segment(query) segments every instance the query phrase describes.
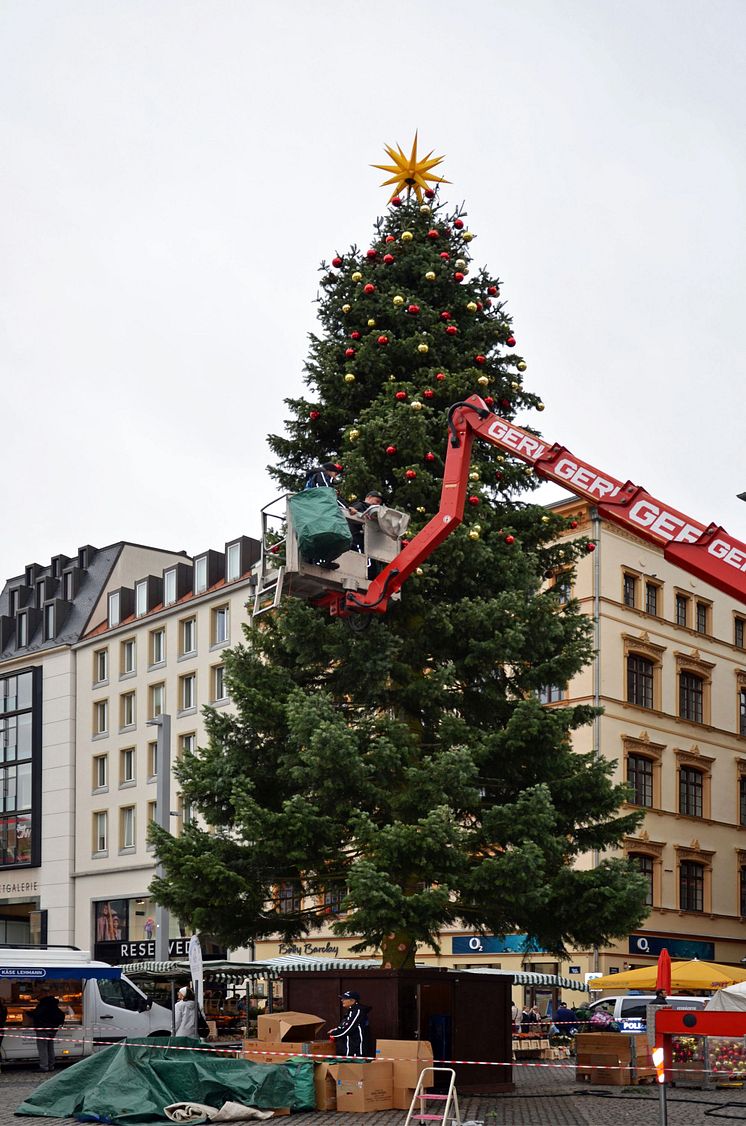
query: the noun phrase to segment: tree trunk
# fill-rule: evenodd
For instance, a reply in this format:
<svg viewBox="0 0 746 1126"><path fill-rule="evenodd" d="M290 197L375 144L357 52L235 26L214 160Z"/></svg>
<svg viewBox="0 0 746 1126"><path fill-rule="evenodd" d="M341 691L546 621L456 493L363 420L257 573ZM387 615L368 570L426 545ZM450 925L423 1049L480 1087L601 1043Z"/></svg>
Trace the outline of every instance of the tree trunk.
<svg viewBox="0 0 746 1126"><path fill-rule="evenodd" d="M381 943L382 959L382 969L409 969L415 967L416 939L412 934L402 931L388 933Z"/></svg>

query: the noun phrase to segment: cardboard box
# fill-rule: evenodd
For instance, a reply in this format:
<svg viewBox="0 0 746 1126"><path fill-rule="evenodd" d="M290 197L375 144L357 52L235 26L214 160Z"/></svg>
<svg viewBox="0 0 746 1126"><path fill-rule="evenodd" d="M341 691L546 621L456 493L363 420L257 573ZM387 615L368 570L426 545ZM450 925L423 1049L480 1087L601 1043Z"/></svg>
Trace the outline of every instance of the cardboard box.
<svg viewBox="0 0 746 1126"><path fill-rule="evenodd" d="M433 1066L433 1051L429 1041L421 1040L386 1040L378 1039L376 1045L376 1055L393 1061L393 1086L399 1088L415 1088L423 1068Z"/></svg>
<svg viewBox="0 0 746 1126"><path fill-rule="evenodd" d="M315 1015L297 1012L284 1012L282 1013L260 1014L257 1018L257 1039L264 1041L313 1041L326 1022Z"/></svg>
<svg viewBox="0 0 746 1126"><path fill-rule="evenodd" d="M293 1055L322 1055L334 1056L335 1052L334 1044L330 1041L267 1041L257 1040L243 1040L243 1056L257 1062L274 1063L282 1063Z"/></svg>
<svg viewBox="0 0 746 1126"><path fill-rule="evenodd" d="M336 1080L336 1108L338 1112L356 1113L392 1109L393 1101L393 1064L383 1061L373 1061L368 1063L345 1063L330 1065L329 1070Z"/></svg>
<svg viewBox="0 0 746 1126"><path fill-rule="evenodd" d="M415 1088L393 1086L392 1109L409 1110L414 1094Z"/></svg>
<svg viewBox="0 0 746 1126"><path fill-rule="evenodd" d="M336 1080L331 1071L332 1064L322 1061L314 1064L315 1106L317 1110L326 1111L335 1111L337 1107L337 1100L336 1095L337 1091Z"/></svg>

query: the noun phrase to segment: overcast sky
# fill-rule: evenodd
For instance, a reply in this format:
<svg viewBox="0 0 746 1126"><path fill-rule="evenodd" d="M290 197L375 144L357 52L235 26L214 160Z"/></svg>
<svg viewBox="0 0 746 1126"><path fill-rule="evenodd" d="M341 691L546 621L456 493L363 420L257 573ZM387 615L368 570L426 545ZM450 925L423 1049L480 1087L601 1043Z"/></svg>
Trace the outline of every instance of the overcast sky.
<svg viewBox="0 0 746 1126"><path fill-rule="evenodd" d="M266 474L266 433L283 428L283 396L298 393L315 309L319 261L354 242L364 246L388 198L371 163L384 160L383 143L409 144L416 127L424 147L445 154L446 200L467 202L475 259L501 277L530 386L545 399L546 412L524 418L598 467L639 484L703 522L716 521L746 540L746 508L734 495L743 489L746 245L746 3L742 0L448 0L315 0L0 0L0 425L4 494L0 557L0 583L33 561L122 538L194 553L259 528L259 509L276 491Z"/></svg>

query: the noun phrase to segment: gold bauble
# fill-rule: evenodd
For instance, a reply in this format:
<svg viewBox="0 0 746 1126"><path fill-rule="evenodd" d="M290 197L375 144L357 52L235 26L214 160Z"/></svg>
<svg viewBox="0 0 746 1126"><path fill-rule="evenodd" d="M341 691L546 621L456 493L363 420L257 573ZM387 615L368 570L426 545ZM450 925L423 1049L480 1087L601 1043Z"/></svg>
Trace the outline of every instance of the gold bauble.
<svg viewBox="0 0 746 1126"><path fill-rule="evenodd" d="M349 431L348 437L350 441L356 441L360 435L360 431L357 429L353 429Z"/></svg>
<svg viewBox="0 0 746 1126"><path fill-rule="evenodd" d="M346 314L350 312L351 308L350 304L346 304L342 306L342 312Z"/></svg>
<svg viewBox="0 0 746 1126"><path fill-rule="evenodd" d="M480 539L480 532L475 528L471 528L468 533L468 538L471 540L476 541Z"/></svg>
<svg viewBox="0 0 746 1126"><path fill-rule="evenodd" d="M467 230L468 231L463 231L461 237L466 242L470 242L474 237L473 233Z"/></svg>
<svg viewBox="0 0 746 1126"><path fill-rule="evenodd" d="M420 401L413 400L410 405L412 410L418 411L422 409L423 405Z"/></svg>
<svg viewBox="0 0 746 1126"><path fill-rule="evenodd" d="M431 214L431 207L426 204L422 204L419 209L422 214Z"/></svg>
<svg viewBox="0 0 746 1126"><path fill-rule="evenodd" d="M415 571L415 574L419 577L421 577L424 573L423 569L421 567L417 567Z"/></svg>
<svg viewBox="0 0 746 1126"><path fill-rule="evenodd" d="M346 373L344 377L345 382L350 384L355 382L356 377L354 373Z"/></svg>
<svg viewBox="0 0 746 1126"><path fill-rule="evenodd" d="M359 272L354 272L351 276L351 280L354 282L358 282L362 280L363 275Z"/></svg>
<svg viewBox="0 0 746 1126"><path fill-rule="evenodd" d="M423 514L427 511L426 510L424 506L418 506L416 510L418 513Z"/></svg>
<svg viewBox="0 0 746 1126"><path fill-rule="evenodd" d="M469 473L469 480L475 482L480 480L480 475L478 471L474 470Z"/></svg>
<svg viewBox="0 0 746 1126"><path fill-rule="evenodd" d="M412 240L413 236L412 232L408 231L404 231L401 236L402 241L407 242Z"/></svg>
<svg viewBox="0 0 746 1126"><path fill-rule="evenodd" d="M425 275L426 280L433 281L436 279L436 275L434 271L428 271Z"/></svg>
<svg viewBox="0 0 746 1126"><path fill-rule="evenodd" d="M512 390L515 391L519 390L521 386L519 382L513 381L511 385Z"/></svg>
<svg viewBox="0 0 746 1126"><path fill-rule="evenodd" d="M522 372L526 370L527 366L526 362L521 360L516 365L518 370Z"/></svg>
<svg viewBox="0 0 746 1126"><path fill-rule="evenodd" d="M478 378L477 382L479 385L484 387L489 386L490 381L488 376L483 375Z"/></svg>
<svg viewBox="0 0 746 1126"><path fill-rule="evenodd" d="M550 518L545 515L541 517L541 521L543 524L547 524L550 522Z"/></svg>
<svg viewBox="0 0 746 1126"><path fill-rule="evenodd" d="M351 503L352 503L358 499L356 494L350 494L347 499Z"/></svg>
<svg viewBox="0 0 746 1126"><path fill-rule="evenodd" d="M367 322L367 326L372 328L376 326L376 322L374 318L370 318Z"/></svg>
<svg viewBox="0 0 746 1126"><path fill-rule="evenodd" d="M460 258L455 261L455 267L460 270L464 270L466 266L466 262L464 259Z"/></svg>
<svg viewBox="0 0 746 1126"><path fill-rule="evenodd" d="M388 376L390 382L396 381L396 377L394 374L390 374L389 377Z"/></svg>
<svg viewBox="0 0 746 1126"><path fill-rule="evenodd" d="M536 409L539 411L543 411L545 409L545 405L543 402L539 402L537 405Z"/></svg>
<svg viewBox="0 0 746 1126"><path fill-rule="evenodd" d="M423 354L429 352L429 346L425 343L420 343L418 346L418 351Z"/></svg>
<svg viewBox="0 0 746 1126"><path fill-rule="evenodd" d="M477 304L474 302L469 302L466 307L470 313L475 313L477 310Z"/></svg>
<svg viewBox="0 0 746 1126"><path fill-rule="evenodd" d="M399 306L403 304L405 299L402 295L397 294L393 298L393 305Z"/></svg>

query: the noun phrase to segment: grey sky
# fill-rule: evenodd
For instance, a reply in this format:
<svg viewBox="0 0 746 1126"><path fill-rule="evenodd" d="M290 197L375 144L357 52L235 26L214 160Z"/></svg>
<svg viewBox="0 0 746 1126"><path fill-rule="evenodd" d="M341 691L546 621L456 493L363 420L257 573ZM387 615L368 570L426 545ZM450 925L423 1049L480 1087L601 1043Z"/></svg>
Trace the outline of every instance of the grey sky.
<svg viewBox="0 0 746 1126"><path fill-rule="evenodd" d="M375 169L385 142L408 144L416 127L423 145L445 155L446 199L467 202L475 258L501 276L530 383L546 401L546 412L529 418L549 437L616 476L633 479L695 518L716 521L746 540L746 507L733 497L746 486L743 461L744 295L746 291L745 4L740 0L522 0L327 2L258 3L247 0L0 0L0 419L4 491L0 580L88 541L100 545L122 538L195 552L258 529L258 510L276 491L266 476L266 432L282 428L284 397L300 390L307 333L314 328L318 262L354 242L364 246L387 198Z"/></svg>

